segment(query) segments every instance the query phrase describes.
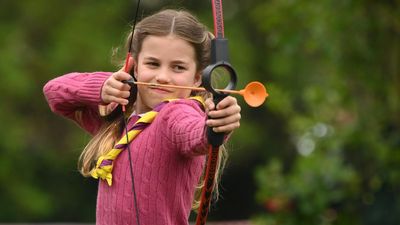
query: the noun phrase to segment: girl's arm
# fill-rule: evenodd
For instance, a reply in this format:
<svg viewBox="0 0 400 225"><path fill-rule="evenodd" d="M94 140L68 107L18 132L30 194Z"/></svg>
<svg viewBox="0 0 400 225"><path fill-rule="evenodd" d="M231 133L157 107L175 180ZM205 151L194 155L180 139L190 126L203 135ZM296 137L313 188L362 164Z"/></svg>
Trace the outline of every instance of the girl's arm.
<svg viewBox="0 0 400 225"><path fill-rule="evenodd" d="M101 89L106 79L110 77L111 73L107 72L95 72L93 73L70 73L51 80L44 86L43 91L45 96L52 111L57 114L75 121L78 125L91 134L96 134L102 123L99 113L98 106L103 103L101 99Z"/></svg>
<svg viewBox="0 0 400 225"><path fill-rule="evenodd" d="M194 155L205 154L207 150L206 126L214 127L213 128L215 132L222 132L226 134L225 139L226 141L233 131L239 127L241 117L240 113L241 109L234 97L228 96L215 107L211 99L207 99L205 103L206 109L206 113L204 113L199 105L193 101L187 100L182 100L169 103L164 111L161 116L163 119L164 125L163 133L165 137L185 155ZM211 118L207 118L206 114L210 117Z"/></svg>
<svg viewBox="0 0 400 225"><path fill-rule="evenodd" d="M193 156L206 154L207 150L207 139L205 133L206 114L196 101L184 99L186 100L179 100L168 103L159 113L156 120L160 119L161 126L160 131L161 138L166 139L172 149L176 149L186 156Z"/></svg>

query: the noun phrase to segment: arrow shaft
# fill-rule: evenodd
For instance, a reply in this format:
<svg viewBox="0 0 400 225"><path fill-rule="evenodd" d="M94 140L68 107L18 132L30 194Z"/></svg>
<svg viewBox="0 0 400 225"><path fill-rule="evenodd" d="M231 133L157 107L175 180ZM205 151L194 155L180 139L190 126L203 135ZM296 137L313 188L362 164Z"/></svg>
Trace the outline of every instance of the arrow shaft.
<svg viewBox="0 0 400 225"><path fill-rule="evenodd" d="M134 83L137 85L145 85L155 87L175 88L178 89L185 89L197 91L206 91L205 88L199 87L181 86L176 85L160 84L154 83L150 83L135 81ZM234 90L216 89L214 90L230 94L241 94L240 91Z"/></svg>

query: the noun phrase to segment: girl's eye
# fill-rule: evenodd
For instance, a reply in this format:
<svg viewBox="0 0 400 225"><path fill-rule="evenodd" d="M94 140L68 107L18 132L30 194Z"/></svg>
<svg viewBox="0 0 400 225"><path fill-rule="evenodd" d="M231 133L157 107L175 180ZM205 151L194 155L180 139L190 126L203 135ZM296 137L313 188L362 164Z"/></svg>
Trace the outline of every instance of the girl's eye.
<svg viewBox="0 0 400 225"><path fill-rule="evenodd" d="M178 65L174 65L173 68L174 71L178 72L182 72L186 70L186 67Z"/></svg>
<svg viewBox="0 0 400 225"><path fill-rule="evenodd" d="M155 62L148 62L145 64L152 68L158 67L159 65L159 63Z"/></svg>

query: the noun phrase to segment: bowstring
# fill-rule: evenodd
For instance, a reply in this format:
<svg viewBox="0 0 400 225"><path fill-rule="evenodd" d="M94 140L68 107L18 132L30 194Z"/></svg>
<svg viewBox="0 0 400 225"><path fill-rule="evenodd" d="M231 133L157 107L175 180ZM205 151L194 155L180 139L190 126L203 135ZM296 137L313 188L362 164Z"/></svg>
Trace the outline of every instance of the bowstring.
<svg viewBox="0 0 400 225"><path fill-rule="evenodd" d="M130 117L126 118L124 117L125 107L122 107L123 120L123 124L125 128L125 133L127 144L128 155L130 170L130 176L132 181L132 185L133 201L136 212L136 221L138 225L140 225L139 214L136 191L135 187L134 178L133 168L132 161L131 151L128 134L127 121ZM137 21L139 8L140 4L140 0L138 0L136 8L135 16L132 28L132 31L130 39L127 57L125 65L125 72L129 73L128 68L129 59L131 56L132 46L133 40L133 36L134 34Z"/></svg>

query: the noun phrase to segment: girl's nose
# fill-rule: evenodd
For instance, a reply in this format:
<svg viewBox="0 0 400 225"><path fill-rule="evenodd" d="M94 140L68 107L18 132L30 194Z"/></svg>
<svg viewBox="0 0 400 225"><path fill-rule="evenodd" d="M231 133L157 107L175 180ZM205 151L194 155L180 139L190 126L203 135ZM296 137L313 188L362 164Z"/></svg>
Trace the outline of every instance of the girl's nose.
<svg viewBox="0 0 400 225"><path fill-rule="evenodd" d="M156 80L158 84L159 83L165 84L170 82L170 77L169 73L167 69L162 69L160 70L159 70L156 76Z"/></svg>

